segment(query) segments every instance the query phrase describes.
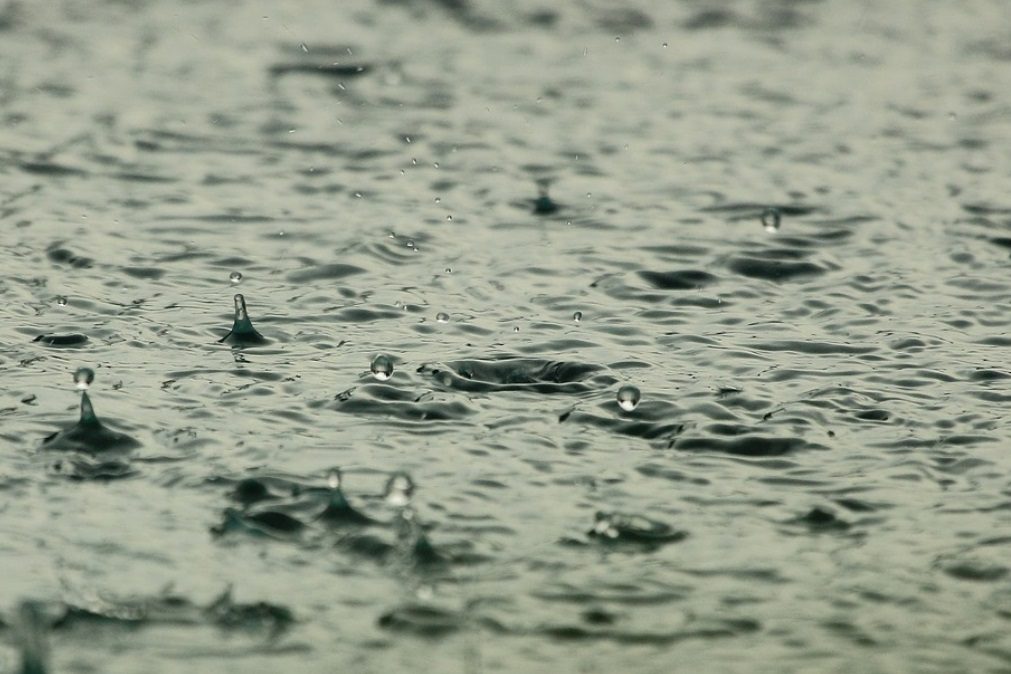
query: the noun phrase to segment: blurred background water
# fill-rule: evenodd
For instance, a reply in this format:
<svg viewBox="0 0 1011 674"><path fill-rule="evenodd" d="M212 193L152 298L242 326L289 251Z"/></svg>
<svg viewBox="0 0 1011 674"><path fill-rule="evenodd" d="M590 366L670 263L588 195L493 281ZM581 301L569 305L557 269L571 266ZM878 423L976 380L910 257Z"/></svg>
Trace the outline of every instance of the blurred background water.
<svg viewBox="0 0 1011 674"><path fill-rule="evenodd" d="M8 0L0 3L0 369L0 637L0 671L29 672L747 672L1011 672L1011 459L1006 426L1011 270L1011 6L1004 2L736 1L351 0L333 1ZM237 291L265 344L218 343L230 330ZM71 374L84 365L95 373L88 393L103 426L75 425L81 400Z"/></svg>

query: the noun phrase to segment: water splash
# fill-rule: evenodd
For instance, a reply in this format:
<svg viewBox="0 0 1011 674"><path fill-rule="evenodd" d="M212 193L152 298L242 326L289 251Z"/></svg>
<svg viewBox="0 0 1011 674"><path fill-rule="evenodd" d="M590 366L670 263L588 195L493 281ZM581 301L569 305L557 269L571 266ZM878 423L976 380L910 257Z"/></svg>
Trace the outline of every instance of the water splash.
<svg viewBox="0 0 1011 674"><path fill-rule="evenodd" d="M249 317L244 296L237 293L234 297L234 320L232 329L224 336L218 342L239 346L261 345L269 342L262 336L254 327Z"/></svg>
<svg viewBox="0 0 1011 674"><path fill-rule="evenodd" d="M107 428L96 415L88 392L84 389L94 381L94 372L87 368L81 368L75 373L74 380L81 392L80 417L75 425L47 436L43 441L43 447L49 449L79 451L91 454L113 451L125 451L138 447L140 443L129 436ZM87 386L81 387L83 381Z"/></svg>
<svg viewBox="0 0 1011 674"><path fill-rule="evenodd" d="M375 523L373 519L365 515L353 507L347 499L341 488L343 480L342 473L339 468L334 468L328 473L327 480L329 492L327 505L317 518L333 526L342 525L367 525Z"/></svg>
<svg viewBox="0 0 1011 674"><path fill-rule="evenodd" d="M413 480L407 473L399 472L391 476L387 482L385 490L385 496L387 503L395 507L406 508L410 506L415 487Z"/></svg>

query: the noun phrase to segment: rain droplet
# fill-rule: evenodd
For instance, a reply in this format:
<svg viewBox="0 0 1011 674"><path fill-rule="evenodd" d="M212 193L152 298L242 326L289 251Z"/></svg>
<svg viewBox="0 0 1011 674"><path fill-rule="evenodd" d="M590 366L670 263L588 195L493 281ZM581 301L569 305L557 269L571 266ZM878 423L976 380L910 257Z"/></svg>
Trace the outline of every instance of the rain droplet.
<svg viewBox="0 0 1011 674"><path fill-rule="evenodd" d="M620 408L627 412L633 411L638 405L641 398L641 394L638 388L630 385L627 385L620 388L617 393L616 399Z"/></svg>
<svg viewBox="0 0 1011 674"><path fill-rule="evenodd" d="M514 332L520 332L520 330L519 326L514 326L513 331Z"/></svg>
<svg viewBox="0 0 1011 674"><path fill-rule="evenodd" d="M447 323L450 317L447 313L443 312L439 312L436 316L436 320L441 323Z"/></svg>
<svg viewBox="0 0 1011 674"><path fill-rule="evenodd" d="M67 306L68 302L67 298L63 296L58 296L56 299L56 303L60 306L62 307Z"/></svg>
<svg viewBox="0 0 1011 674"><path fill-rule="evenodd" d="M93 370L85 367L82 367L75 371L73 378L75 384L78 389L83 391L88 389L94 380L95 374Z"/></svg>
<svg viewBox="0 0 1011 674"><path fill-rule="evenodd" d="M243 276L240 272L234 271L229 275L229 279L232 284L238 284L242 280Z"/></svg>
<svg viewBox="0 0 1011 674"><path fill-rule="evenodd" d="M337 490L341 488L342 480L342 475L339 468L334 468L328 473L327 482L329 489L333 490Z"/></svg>
<svg viewBox="0 0 1011 674"><path fill-rule="evenodd" d="M669 43L665 42L661 44L663 48L668 48L668 44Z"/></svg>
<svg viewBox="0 0 1011 674"><path fill-rule="evenodd" d="M779 209L773 207L769 207L764 210L761 216L761 221L763 226L767 232L772 233L776 232L780 228L781 216Z"/></svg>
<svg viewBox="0 0 1011 674"><path fill-rule="evenodd" d="M576 311L573 315L573 321L578 322L582 320L583 315L581 311Z"/></svg>
<svg viewBox="0 0 1011 674"><path fill-rule="evenodd" d="M304 53L309 53L309 49L306 43L302 42L301 44L300 42L300 47Z"/></svg>
<svg viewBox="0 0 1011 674"><path fill-rule="evenodd" d="M452 273L452 269L450 267L446 267L445 269L445 273L450 274Z"/></svg>
<svg viewBox="0 0 1011 674"><path fill-rule="evenodd" d="M441 203L441 198L439 197L435 197L434 202L437 203Z"/></svg>
<svg viewBox="0 0 1011 674"><path fill-rule="evenodd" d="M413 481L407 473L399 472L390 477L386 485L385 496L387 503L396 507L406 507L410 505L415 487Z"/></svg>
<svg viewBox="0 0 1011 674"><path fill-rule="evenodd" d="M448 220L446 221L451 221L453 220L453 216L451 215L447 215L446 219Z"/></svg>
<svg viewBox="0 0 1011 674"><path fill-rule="evenodd" d="M371 364L370 369L374 377L380 381L386 381L390 379L394 370L394 365L392 359L388 356L384 354L380 354L375 357Z"/></svg>

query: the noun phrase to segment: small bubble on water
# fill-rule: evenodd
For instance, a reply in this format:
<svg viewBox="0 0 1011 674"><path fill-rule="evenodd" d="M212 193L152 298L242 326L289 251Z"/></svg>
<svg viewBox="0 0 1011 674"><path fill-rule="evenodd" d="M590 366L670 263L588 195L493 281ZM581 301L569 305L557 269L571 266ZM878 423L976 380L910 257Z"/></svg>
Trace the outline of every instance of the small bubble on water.
<svg viewBox="0 0 1011 674"><path fill-rule="evenodd" d="M95 374L93 370L85 367L81 367L74 372L73 379L77 389L84 391L88 389L94 380Z"/></svg>
<svg viewBox="0 0 1011 674"><path fill-rule="evenodd" d="M242 273L237 271L233 271L229 276L230 281L233 285L237 284L241 281L243 277Z"/></svg>
<svg viewBox="0 0 1011 674"><path fill-rule="evenodd" d="M60 306L62 307L67 306L68 302L67 298L63 296L58 296L56 299L56 303Z"/></svg>
<svg viewBox="0 0 1011 674"><path fill-rule="evenodd" d="M641 394L638 388L630 385L622 386L618 391L616 397L618 405L621 409L627 412L633 411L638 405L641 398Z"/></svg>
<svg viewBox="0 0 1011 674"><path fill-rule="evenodd" d="M520 330L519 326L514 326L513 331L514 332L520 332Z"/></svg>
<svg viewBox="0 0 1011 674"><path fill-rule="evenodd" d="M773 207L769 207L764 210L761 216L761 221L763 226L768 233L773 233L779 230L781 221L781 215L779 209Z"/></svg>
<svg viewBox="0 0 1011 674"><path fill-rule="evenodd" d="M439 312L436 316L436 320L441 323L447 323L450 317L447 313L443 312Z"/></svg>
<svg viewBox="0 0 1011 674"><path fill-rule="evenodd" d="M394 365L392 359L388 356L384 354L380 354L375 357L371 364L370 369L374 377L380 381L386 381L390 379L394 370Z"/></svg>
<svg viewBox="0 0 1011 674"><path fill-rule="evenodd" d="M386 501L391 505L398 507L404 507L409 506L414 492L415 486L410 476L407 473L399 472L390 477L386 485L385 494Z"/></svg>
<svg viewBox="0 0 1011 674"><path fill-rule="evenodd" d="M452 273L452 268L448 267L445 268L445 273L450 274Z"/></svg>
<svg viewBox="0 0 1011 674"><path fill-rule="evenodd" d="M662 45L663 48L668 48L668 46L669 46L667 42L663 42Z"/></svg>
<svg viewBox="0 0 1011 674"><path fill-rule="evenodd" d="M451 215L447 215L446 219L448 220L446 221L451 221L453 220L453 216Z"/></svg>
<svg viewBox="0 0 1011 674"><path fill-rule="evenodd" d="M334 468L329 471L327 478L327 484L330 490L337 490L341 488L342 482L342 475L339 468Z"/></svg>
<svg viewBox="0 0 1011 674"><path fill-rule="evenodd" d="M615 41L616 43L621 41L621 37L620 35L615 37Z"/></svg>
<svg viewBox="0 0 1011 674"><path fill-rule="evenodd" d="M583 315L581 311L578 311L574 312L573 317L572 317L574 322L579 322L583 319Z"/></svg>

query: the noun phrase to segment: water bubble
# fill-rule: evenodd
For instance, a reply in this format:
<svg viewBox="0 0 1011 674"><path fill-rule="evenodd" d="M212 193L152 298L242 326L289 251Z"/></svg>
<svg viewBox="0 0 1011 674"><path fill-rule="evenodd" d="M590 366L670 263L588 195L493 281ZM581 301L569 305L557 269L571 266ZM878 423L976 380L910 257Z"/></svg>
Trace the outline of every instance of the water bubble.
<svg viewBox="0 0 1011 674"><path fill-rule="evenodd" d="M413 481L407 473L399 472L390 477L386 485L385 494L386 501L391 505L398 507L406 507L410 505L415 487Z"/></svg>
<svg viewBox="0 0 1011 674"><path fill-rule="evenodd" d="M441 198L439 197L435 197L434 202L438 204L439 203L441 203Z"/></svg>
<svg viewBox="0 0 1011 674"><path fill-rule="evenodd" d="M520 332L520 330L519 326L514 326L513 331L514 332Z"/></svg>
<svg viewBox="0 0 1011 674"><path fill-rule="evenodd" d="M630 385L627 385L620 388L617 393L616 399L620 408L627 412L633 411L638 405L641 398L641 394L638 388Z"/></svg>
<svg viewBox="0 0 1011 674"><path fill-rule="evenodd" d="M663 48L668 48L668 46L669 46L667 42L665 42L661 44Z"/></svg>
<svg viewBox="0 0 1011 674"><path fill-rule="evenodd" d="M93 370L85 367L82 367L75 371L73 378L75 384L78 389L83 391L88 389L94 380L95 374Z"/></svg>
<svg viewBox="0 0 1011 674"><path fill-rule="evenodd" d="M578 322L582 320L583 315L581 311L575 311L573 315L573 321Z"/></svg>
<svg viewBox="0 0 1011 674"><path fill-rule="evenodd" d="M340 489L342 484L342 475L339 468L335 468L328 472L327 481L328 489L335 490Z"/></svg>
<svg viewBox="0 0 1011 674"><path fill-rule="evenodd" d="M390 379L394 370L394 365L392 360L388 355L380 354L375 357L371 364L370 369L374 377L380 381L386 381Z"/></svg>
<svg viewBox="0 0 1011 674"><path fill-rule="evenodd" d="M447 215L446 219L448 220L446 221L451 221L453 220L453 216L451 215Z"/></svg>
<svg viewBox="0 0 1011 674"><path fill-rule="evenodd" d="M447 323L450 318L448 314L444 312L439 312L436 316L436 320L441 323Z"/></svg>
<svg viewBox="0 0 1011 674"><path fill-rule="evenodd" d="M445 273L450 274L452 273L452 268L448 267L445 268Z"/></svg>
<svg viewBox="0 0 1011 674"><path fill-rule="evenodd" d="M60 306L62 307L67 306L68 302L67 298L63 296L58 296L56 299L56 303Z"/></svg>
<svg viewBox="0 0 1011 674"><path fill-rule="evenodd" d="M229 275L229 279L232 284L237 284L241 281L243 277L242 272L234 271Z"/></svg>
<svg viewBox="0 0 1011 674"><path fill-rule="evenodd" d="M781 216L779 209L773 207L769 207L764 210L761 216L761 221L763 226L767 232L774 233L780 228Z"/></svg>

